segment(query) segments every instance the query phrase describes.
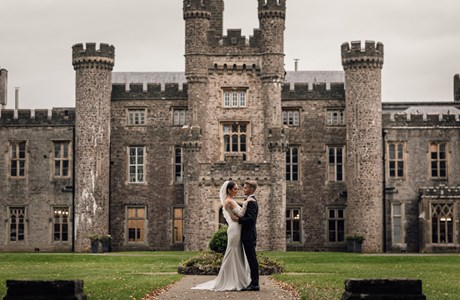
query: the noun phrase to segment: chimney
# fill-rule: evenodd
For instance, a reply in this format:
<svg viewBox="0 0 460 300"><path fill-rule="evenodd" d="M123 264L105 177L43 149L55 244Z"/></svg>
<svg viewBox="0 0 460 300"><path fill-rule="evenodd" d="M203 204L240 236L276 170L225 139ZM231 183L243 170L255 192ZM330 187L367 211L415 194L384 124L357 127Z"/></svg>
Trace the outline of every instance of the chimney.
<svg viewBox="0 0 460 300"><path fill-rule="evenodd" d="M297 73L298 69L298 65L299 59L294 59L295 63L295 70Z"/></svg>
<svg viewBox="0 0 460 300"><path fill-rule="evenodd" d="M18 110L19 108L19 89L20 89L19 87L15 87L15 110Z"/></svg>
<svg viewBox="0 0 460 300"><path fill-rule="evenodd" d="M460 75L458 74L457 73L454 77L454 101L460 101Z"/></svg>
<svg viewBox="0 0 460 300"><path fill-rule="evenodd" d="M0 108L5 108L5 107L7 104L7 77L8 73L7 70L3 69L0 68Z"/></svg>

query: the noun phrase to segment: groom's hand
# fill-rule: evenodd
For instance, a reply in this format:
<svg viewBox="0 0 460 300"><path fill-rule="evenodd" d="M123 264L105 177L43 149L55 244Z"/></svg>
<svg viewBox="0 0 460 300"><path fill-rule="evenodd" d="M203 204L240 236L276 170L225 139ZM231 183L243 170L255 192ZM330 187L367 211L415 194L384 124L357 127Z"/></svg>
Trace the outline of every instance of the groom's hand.
<svg viewBox="0 0 460 300"><path fill-rule="evenodd" d="M235 215L231 215L231 219L236 222L238 222L239 218L239 217Z"/></svg>

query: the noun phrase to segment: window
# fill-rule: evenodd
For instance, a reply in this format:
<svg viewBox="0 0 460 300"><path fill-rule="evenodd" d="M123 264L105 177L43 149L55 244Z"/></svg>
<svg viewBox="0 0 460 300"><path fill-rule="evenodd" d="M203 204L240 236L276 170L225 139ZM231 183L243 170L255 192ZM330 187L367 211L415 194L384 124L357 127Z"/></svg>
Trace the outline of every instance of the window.
<svg viewBox="0 0 460 300"><path fill-rule="evenodd" d="M327 208L328 224L328 242L344 242L345 232L345 212L344 208Z"/></svg>
<svg viewBox="0 0 460 300"><path fill-rule="evenodd" d="M183 165L182 152L182 148L178 147L175 147L175 181L178 182L182 182L183 180Z"/></svg>
<svg viewBox="0 0 460 300"><path fill-rule="evenodd" d="M447 173L446 150L446 143L433 143L430 145L431 163L431 176L434 178L445 178L447 177Z"/></svg>
<svg viewBox="0 0 460 300"><path fill-rule="evenodd" d="M223 93L224 99L223 103L225 108L237 108L246 107L246 91L244 90L233 90L229 91L224 91Z"/></svg>
<svg viewBox="0 0 460 300"><path fill-rule="evenodd" d="M453 229L454 231L453 222L453 208L454 208L453 204L447 203L431 203L431 216L432 238L432 244L444 244L453 243Z"/></svg>
<svg viewBox="0 0 460 300"><path fill-rule="evenodd" d="M402 213L402 207L401 203L392 203L391 206L392 228L392 238L393 244L402 244L403 242Z"/></svg>
<svg viewBox="0 0 460 300"><path fill-rule="evenodd" d="M300 114L298 110L283 110L283 124L291 127L295 127L299 126L299 116Z"/></svg>
<svg viewBox="0 0 460 300"><path fill-rule="evenodd" d="M173 242L176 243L183 243L184 241L184 210L185 209L177 207L173 208Z"/></svg>
<svg viewBox="0 0 460 300"><path fill-rule="evenodd" d="M53 240L56 241L68 241L69 239L69 208L67 207L55 207L53 211Z"/></svg>
<svg viewBox="0 0 460 300"><path fill-rule="evenodd" d="M144 235L145 235L146 210L145 207L128 207L128 220L127 224L128 230L128 242L142 243L145 239Z"/></svg>
<svg viewBox="0 0 460 300"><path fill-rule="evenodd" d="M287 150L286 155L286 180L289 181L298 181L299 173L299 147L297 146L292 146Z"/></svg>
<svg viewBox="0 0 460 300"><path fill-rule="evenodd" d="M389 173L389 177L400 178L404 176L404 144L402 143L389 143L388 146L388 160L389 168L388 166Z"/></svg>
<svg viewBox="0 0 460 300"><path fill-rule="evenodd" d="M336 146L329 146L328 149L328 180L334 182L339 182L344 181L344 169L343 158L344 154L343 151L343 147L339 146L335 147Z"/></svg>
<svg viewBox="0 0 460 300"><path fill-rule="evenodd" d="M10 241L15 242L20 241L24 241L25 239L25 217L26 219L25 211L25 207L12 207L9 209L10 217Z"/></svg>
<svg viewBox="0 0 460 300"><path fill-rule="evenodd" d="M301 210L299 208L296 208L292 209L286 209L286 242L289 243L300 243L301 241L301 232L300 228L301 214L300 215Z"/></svg>
<svg viewBox="0 0 460 300"><path fill-rule="evenodd" d="M71 146L70 142L54 142L54 178L66 178L70 177L70 172L71 150Z"/></svg>
<svg viewBox="0 0 460 300"><path fill-rule="evenodd" d="M145 124L145 120L146 110L144 109L128 109L128 124L132 126L146 125Z"/></svg>
<svg viewBox="0 0 460 300"><path fill-rule="evenodd" d="M18 142L12 142L10 146L10 173L11 177L22 178L26 177L25 176L26 156L26 143L25 141L22 141Z"/></svg>
<svg viewBox="0 0 460 300"><path fill-rule="evenodd" d="M142 146L131 146L128 148L129 162L129 182L132 183L143 183L144 181L144 156L145 148Z"/></svg>
<svg viewBox="0 0 460 300"><path fill-rule="evenodd" d="M238 154L242 155L242 159L245 160L247 159L247 143L246 145L247 137L247 124L234 122L234 124L223 124L223 132L224 150L224 154Z"/></svg>
<svg viewBox="0 0 460 300"><path fill-rule="evenodd" d="M343 126L345 125L344 114L344 110L328 110L327 113L327 125L330 126Z"/></svg>
<svg viewBox="0 0 460 300"><path fill-rule="evenodd" d="M173 125L176 126L181 126L186 125L187 120L187 109L183 108L174 108L173 111Z"/></svg>

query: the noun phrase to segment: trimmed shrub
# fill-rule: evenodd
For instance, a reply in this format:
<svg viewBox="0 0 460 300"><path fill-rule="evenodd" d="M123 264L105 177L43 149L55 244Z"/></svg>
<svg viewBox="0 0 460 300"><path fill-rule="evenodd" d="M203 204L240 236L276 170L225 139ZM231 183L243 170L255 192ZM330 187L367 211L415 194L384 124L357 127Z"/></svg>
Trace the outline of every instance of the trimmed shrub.
<svg viewBox="0 0 460 300"><path fill-rule="evenodd" d="M228 240L227 233L227 226L222 226L220 229L213 234L210 240L209 245L210 250L217 253L225 253L227 245L227 238Z"/></svg>

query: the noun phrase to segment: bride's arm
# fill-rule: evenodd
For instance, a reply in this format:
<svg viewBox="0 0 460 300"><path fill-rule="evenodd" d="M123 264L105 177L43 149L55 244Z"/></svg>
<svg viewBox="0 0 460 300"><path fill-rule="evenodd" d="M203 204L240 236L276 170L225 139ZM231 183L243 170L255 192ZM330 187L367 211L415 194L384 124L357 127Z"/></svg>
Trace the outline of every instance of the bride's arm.
<svg viewBox="0 0 460 300"><path fill-rule="evenodd" d="M247 205L247 203L243 203L243 208L240 208L236 202L234 201L229 201L226 205L227 208L231 208L230 209L234 215L238 217L238 218L243 217L246 211ZM237 221L236 220L236 219L231 216L233 220Z"/></svg>

